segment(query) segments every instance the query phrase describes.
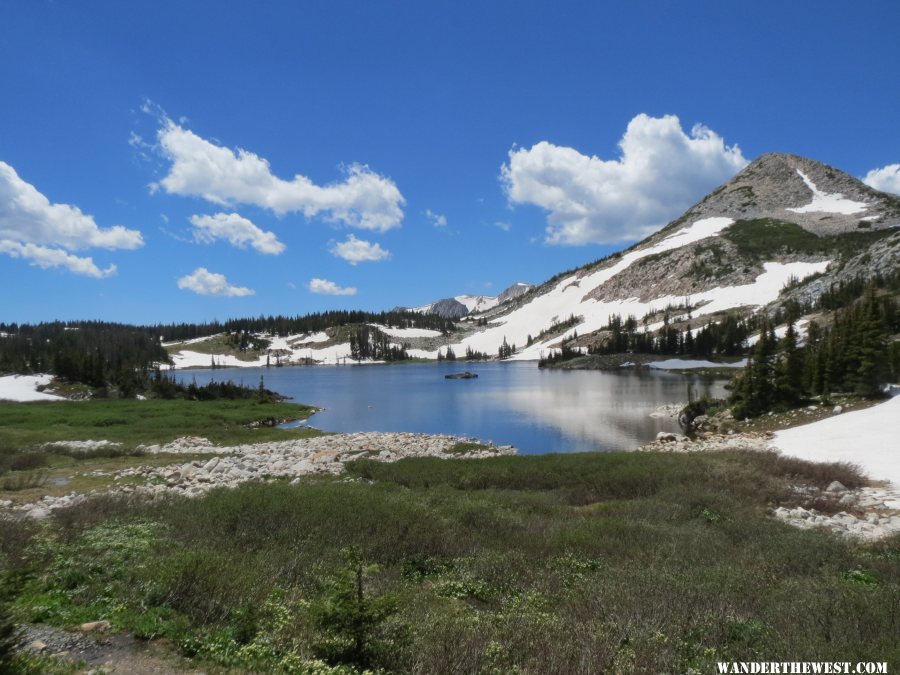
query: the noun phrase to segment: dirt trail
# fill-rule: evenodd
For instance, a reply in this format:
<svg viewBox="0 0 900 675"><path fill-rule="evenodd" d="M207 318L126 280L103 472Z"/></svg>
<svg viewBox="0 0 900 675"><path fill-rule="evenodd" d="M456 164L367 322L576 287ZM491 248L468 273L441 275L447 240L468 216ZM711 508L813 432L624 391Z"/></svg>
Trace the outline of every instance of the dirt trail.
<svg viewBox="0 0 900 675"><path fill-rule="evenodd" d="M137 640L132 636L123 634L111 635L90 635L66 631L48 626L29 625L24 627L24 643L26 650L36 651L59 658L85 664L84 673L116 675L164 675L176 673L180 675L205 675L205 672L188 667L172 652L167 644Z"/></svg>

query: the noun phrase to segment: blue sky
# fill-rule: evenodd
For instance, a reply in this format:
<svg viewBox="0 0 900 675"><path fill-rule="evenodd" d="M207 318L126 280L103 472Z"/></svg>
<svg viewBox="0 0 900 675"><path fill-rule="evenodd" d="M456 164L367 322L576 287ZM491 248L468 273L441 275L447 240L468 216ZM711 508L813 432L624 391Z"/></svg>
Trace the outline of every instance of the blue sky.
<svg viewBox="0 0 900 675"><path fill-rule="evenodd" d="M623 247L667 221L767 150L797 153L827 162L887 189L900 190L900 55L900 4L893 2L633 2L82 2L11 0L0 5L0 237L0 321L94 318L132 322L191 321L340 308L387 309L462 293L494 294L516 281L537 282Z"/></svg>

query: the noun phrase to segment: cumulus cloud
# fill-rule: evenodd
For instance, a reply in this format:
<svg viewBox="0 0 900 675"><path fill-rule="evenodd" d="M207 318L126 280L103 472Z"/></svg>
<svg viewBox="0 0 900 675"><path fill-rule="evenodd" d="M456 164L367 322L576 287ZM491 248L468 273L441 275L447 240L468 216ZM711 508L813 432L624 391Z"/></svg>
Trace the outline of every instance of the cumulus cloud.
<svg viewBox="0 0 900 675"><path fill-rule="evenodd" d="M103 278L114 275L117 269L115 265L110 265L105 269L100 269L90 257L80 257L59 249L50 248L29 243L24 244L11 240L5 239L0 241L0 253L6 253L12 257L26 259L33 265L44 269L62 267L74 273L97 278Z"/></svg>
<svg viewBox="0 0 900 675"><path fill-rule="evenodd" d="M864 183L874 188L882 191L900 195L900 164L891 164L884 167L869 171L863 179Z"/></svg>
<svg viewBox="0 0 900 675"><path fill-rule="evenodd" d="M168 118L163 118L158 137L160 151L171 163L168 174L152 187L174 194L200 197L220 205L251 204L268 209L279 215L298 212L310 217L320 215L327 220L362 229L384 231L399 226L403 217L404 198L393 181L374 172L367 165L353 164L347 167L344 181L319 186L300 174L287 181L274 175L267 160L249 151L240 148L233 150L202 138Z"/></svg>
<svg viewBox="0 0 900 675"><path fill-rule="evenodd" d="M225 240L238 248L245 249L248 245L263 254L276 255L284 251L286 247L272 232L263 231L252 222L236 213L217 213L213 215L197 215L191 216L190 221L194 227L194 237L197 242L211 243L218 239Z"/></svg>
<svg viewBox="0 0 900 675"><path fill-rule="evenodd" d="M680 214L715 186L730 178L747 164L738 146L727 146L719 135L705 126L695 125L687 135L677 117L672 115L656 118L641 114L632 119L619 143L620 158L609 160L585 155L574 149L542 141L531 147L510 150L508 162L502 166L500 178L510 204L533 204L548 210L546 240L550 244L580 245L595 243L614 243L646 236Z"/></svg>
<svg viewBox="0 0 900 675"><path fill-rule="evenodd" d="M199 267L192 273L177 280L178 288L189 290L201 295L208 295L234 297L240 297L254 295L255 291L249 288L230 285L224 275L211 272L203 267Z"/></svg>
<svg viewBox="0 0 900 675"><path fill-rule="evenodd" d="M328 295L343 296L351 296L357 294L357 288L353 287L341 287L331 281L314 277L308 284L308 288L311 293Z"/></svg>
<svg viewBox="0 0 900 675"><path fill-rule="evenodd" d="M329 249L332 254L354 265L360 262L379 261L390 258L390 251L383 249L378 243L374 243L359 239L351 233L345 241L333 244Z"/></svg>
<svg viewBox="0 0 900 675"><path fill-rule="evenodd" d="M116 269L114 265L102 270L95 265L91 258L75 256L70 252L90 248L117 249L133 249L144 245L141 232L118 225L108 228L100 228L92 217L83 213L78 207L61 203L52 203L32 185L20 178L12 166L0 160L0 252L19 258L27 259L40 268L61 267L76 273L99 278L111 275Z"/></svg>
<svg viewBox="0 0 900 675"><path fill-rule="evenodd" d="M434 227L445 227L448 223L447 219L445 215L434 212L430 209L427 209L425 212L426 217L427 217Z"/></svg>

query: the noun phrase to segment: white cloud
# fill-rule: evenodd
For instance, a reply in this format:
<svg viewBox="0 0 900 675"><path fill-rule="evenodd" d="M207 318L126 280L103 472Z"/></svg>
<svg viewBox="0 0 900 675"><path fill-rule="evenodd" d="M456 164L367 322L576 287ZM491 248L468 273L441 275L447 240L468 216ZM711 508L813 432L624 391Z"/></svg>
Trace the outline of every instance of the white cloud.
<svg viewBox="0 0 900 675"><path fill-rule="evenodd" d="M584 155L574 149L542 141L531 147L510 150L508 163L501 168L501 180L510 204L533 204L548 210L546 242L553 244L580 245L594 243L614 243L646 236L680 214L715 186L731 177L748 163L737 145L727 146L717 133L699 124L692 128L689 135L683 131L678 117L670 115L658 119L640 113L631 120L619 144L621 156L613 161Z"/></svg>
<svg viewBox="0 0 900 675"><path fill-rule="evenodd" d="M349 262L350 264L355 265L361 262L386 260L390 257L390 252L384 249L377 243L373 243L356 238L353 234L350 234L347 239L343 242L333 244L329 249L332 254Z"/></svg>
<svg viewBox="0 0 900 675"><path fill-rule="evenodd" d="M357 294L357 288L353 287L341 287L331 281L317 278L313 278L308 284L308 288L311 293L328 295L345 296L351 296Z"/></svg>
<svg viewBox="0 0 900 675"><path fill-rule="evenodd" d="M205 267L200 267L190 274L178 279L177 283L179 288L189 290L201 295L212 295L234 297L252 296L256 291L248 288L230 285L224 275L210 272Z"/></svg>
<svg viewBox="0 0 900 675"><path fill-rule="evenodd" d="M447 219L445 215L433 212L430 208L425 211L425 216L429 219L434 227L445 227L448 223Z"/></svg>
<svg viewBox="0 0 900 675"><path fill-rule="evenodd" d="M505 232L509 231L511 228L511 223L504 221L498 221L493 224L500 229Z"/></svg>
<svg viewBox="0 0 900 675"><path fill-rule="evenodd" d="M6 253L12 257L25 259L30 261L32 265L45 269L59 267L65 268L74 273L97 278L103 278L114 275L117 269L115 265L110 265L105 269L99 269L91 257L80 257L62 250L4 239L0 241L0 253Z"/></svg>
<svg viewBox="0 0 900 675"><path fill-rule="evenodd" d="M194 226L194 234L195 240L205 243L211 243L218 239L222 239L241 249L245 248L249 245L262 254L278 255L285 250L285 245L279 241L274 233L262 230L249 220L236 213L217 213L213 215L197 215L191 216L190 221Z"/></svg>
<svg viewBox="0 0 900 675"><path fill-rule="evenodd" d="M250 204L271 210L277 214L300 212L309 218L320 214L327 220L362 229L384 231L399 226L403 217L404 198L393 181L374 172L363 164L352 164L346 170L346 177L343 181L321 186L302 175L296 175L290 180L284 180L272 174L268 161L253 153L239 148L235 150L215 144L178 125L165 117L158 133L160 150L171 163L168 175L152 186L173 194L201 197L216 204L231 205L239 203Z"/></svg>
<svg viewBox="0 0 900 675"><path fill-rule="evenodd" d="M78 207L67 204L53 204L32 185L20 178L14 168L0 160L0 252L19 258L27 259L40 268L62 267L75 273L99 278L112 275L116 269L113 264L105 270L98 268L90 258L74 256L70 251L92 248L117 249L133 249L144 245L140 231L126 229L119 225L104 229L99 227L91 216L84 214Z"/></svg>
<svg viewBox="0 0 900 675"><path fill-rule="evenodd" d="M884 167L869 171L863 179L864 183L874 188L882 191L900 195L900 164L891 164Z"/></svg>

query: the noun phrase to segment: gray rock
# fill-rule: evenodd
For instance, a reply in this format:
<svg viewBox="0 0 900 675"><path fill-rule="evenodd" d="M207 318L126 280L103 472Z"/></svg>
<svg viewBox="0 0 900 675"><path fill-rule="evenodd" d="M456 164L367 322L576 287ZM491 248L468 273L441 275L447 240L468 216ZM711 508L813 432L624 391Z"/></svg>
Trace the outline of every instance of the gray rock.
<svg viewBox="0 0 900 675"><path fill-rule="evenodd" d="M848 489L840 482L835 480L828 485L825 492L835 493L833 492L843 492Z"/></svg>

